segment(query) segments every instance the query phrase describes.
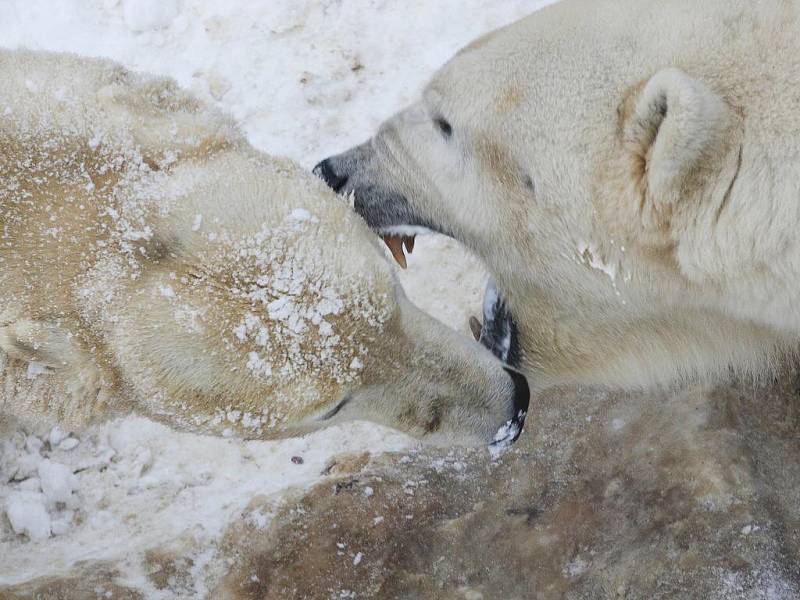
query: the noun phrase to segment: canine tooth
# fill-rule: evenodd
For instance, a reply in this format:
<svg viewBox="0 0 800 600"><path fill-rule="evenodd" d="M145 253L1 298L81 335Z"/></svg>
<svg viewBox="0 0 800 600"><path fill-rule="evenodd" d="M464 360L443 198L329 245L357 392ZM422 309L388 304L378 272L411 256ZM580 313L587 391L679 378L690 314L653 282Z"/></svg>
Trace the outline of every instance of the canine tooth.
<svg viewBox="0 0 800 600"><path fill-rule="evenodd" d="M405 236L403 240L406 250L409 255L413 253L415 242L415 236Z"/></svg>
<svg viewBox="0 0 800 600"><path fill-rule="evenodd" d="M471 332L475 340L479 341L481 336L482 326L481 322L475 317L471 316L469 320L469 324Z"/></svg>
<svg viewBox="0 0 800 600"><path fill-rule="evenodd" d="M405 255L403 251L403 247L402 238L399 236L383 236L383 239L387 246L390 250L394 258L403 269L407 269L407 264Z"/></svg>

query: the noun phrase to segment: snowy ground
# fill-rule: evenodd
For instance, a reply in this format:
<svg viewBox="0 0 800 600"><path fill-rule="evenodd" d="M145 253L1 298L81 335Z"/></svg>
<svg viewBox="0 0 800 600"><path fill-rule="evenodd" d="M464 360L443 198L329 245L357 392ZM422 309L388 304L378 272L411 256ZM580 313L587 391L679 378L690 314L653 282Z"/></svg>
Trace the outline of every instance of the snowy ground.
<svg viewBox="0 0 800 600"><path fill-rule="evenodd" d="M265 3L235 0L1 0L0 5L0 46L58 50L112 58L133 69L172 76L182 85L234 115L256 147L269 153L291 156L310 168L317 160L366 139L382 120L411 100L436 67L472 38L550 3L546 0L406 0L271 0ZM239 513L257 493L279 499L291 486L307 486L318 480L325 464L338 452L387 451L413 448L414 442L399 434L357 423L304 438L279 442L247 442L176 433L143 419L131 417L73 437L57 430L40 437L0 430L0 586L62 571L79 560L131 557L125 576L138 581L136 551L188 534L203 544L216 539L232 515ZM479 264L445 239L433 237L419 240L402 280L411 299L453 327L465 332L468 315L478 312L485 277ZM214 554L196 560L198 571L207 568Z"/></svg>

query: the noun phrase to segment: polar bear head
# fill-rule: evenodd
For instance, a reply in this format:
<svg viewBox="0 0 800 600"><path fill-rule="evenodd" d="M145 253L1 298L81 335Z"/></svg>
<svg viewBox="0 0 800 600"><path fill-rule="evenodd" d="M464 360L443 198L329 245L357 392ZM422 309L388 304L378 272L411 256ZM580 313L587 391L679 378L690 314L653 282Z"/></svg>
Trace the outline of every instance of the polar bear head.
<svg viewBox="0 0 800 600"><path fill-rule="evenodd" d="M370 419L422 437L483 443L512 441L519 434L529 398L527 381L479 346L423 313L406 299L393 271L363 220L314 176L288 160L270 157L254 150L227 117L184 92L169 80L131 73L108 61L39 52L1 51L0 74L8 84L0 93L0 104L7 108L0 127L0 207L8 230L0 251L3 316L0 351L54 372L42 384L53 388L53 394L32 393L2 404L19 414L37 415L35 407L69 427L128 409L154 416L167 424L203 432L266 438L296 434L347 419Z"/></svg>
<svg viewBox="0 0 800 600"><path fill-rule="evenodd" d="M642 315L642 305L667 327L671 316L657 311L667 299L681 303L691 296L686 290L725 269L741 271L742 257L736 251L708 248L707 237L729 204L742 163L742 96L749 87L732 88L730 74L743 65L742 45L726 42L750 31L759 14L741 15L726 3L712 2L701 11L691 2L586 1L565 0L472 43L449 61L433 78L417 103L389 119L368 142L321 162L315 170L332 188L355 196L355 207L373 229L384 235L414 235L421 227L455 237L485 261L516 317L523 332L536 322L536 335L546 339L551 357L527 347L529 367L539 373L549 371L553 381L564 381L563 373L601 362L602 347L589 347L582 341L602 321L608 330L619 330ZM719 307L722 301L707 294L695 303ZM616 276L633 278L627 298ZM567 314L575 326L564 332ZM604 346L616 344L608 333Z"/></svg>
<svg viewBox="0 0 800 600"><path fill-rule="evenodd" d="M454 236L485 256L496 253L498 245L488 238L500 231L509 236L492 266L529 260L555 238L572 241L586 236L593 226L601 226L650 248L672 244L675 236L697 213L687 206L714 195L720 185L730 183L729 160L738 158L737 114L733 101L705 63L717 65L721 58L708 55L704 64L692 64L686 56L697 50L669 35L653 41L645 37L659 19L678 21L683 36L703 26L699 23L690 24L674 9L632 2L585 2L566 0L472 43L446 64L425 88L420 101L388 120L369 142L321 162L315 169L335 190L355 193L355 208L379 233L414 233L415 226ZM713 40L706 40L709 53L716 47ZM519 260L507 261L509 254L519 255Z"/></svg>
<svg viewBox="0 0 800 600"><path fill-rule="evenodd" d="M430 440L490 443L502 428L509 442L519 434L529 398L527 381L483 349L422 312L408 301L373 235L359 217L319 181L290 161L234 150L176 167L168 178L157 181L163 215L151 219L152 237L138 243L136 281L124 285L101 310L101 320L108 322L110 345L125 381L131 382L150 413L190 429L259 437L293 435L345 420L365 418ZM109 289L101 277L96 287Z"/></svg>

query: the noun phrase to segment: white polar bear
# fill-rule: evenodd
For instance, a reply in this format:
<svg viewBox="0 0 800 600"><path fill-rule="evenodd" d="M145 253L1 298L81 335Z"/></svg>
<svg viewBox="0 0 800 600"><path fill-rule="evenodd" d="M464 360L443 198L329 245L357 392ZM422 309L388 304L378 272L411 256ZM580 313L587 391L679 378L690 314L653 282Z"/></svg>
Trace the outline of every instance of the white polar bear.
<svg viewBox="0 0 800 600"><path fill-rule="evenodd" d="M420 226L456 237L484 260L514 316L519 335L519 363L537 387L574 383L637 387L727 373L729 367L759 374L795 347L800 331L800 77L800 3L796 0L565 0L474 42L445 65L429 84L419 102L386 122L370 142L320 163L314 170L338 191L355 194L355 207L381 234L410 235ZM393 239L394 252L402 252L400 238Z"/></svg>
<svg viewBox="0 0 800 600"><path fill-rule="evenodd" d="M425 315L405 298L389 265L364 222L320 182L288 160L271 158L252 149L229 119L178 89L172 81L135 74L107 61L28 51L0 51L0 355L5 363L0 411L30 420L50 416L71 427L111 414L135 410L179 427L206 432L271 437L297 433L345 419L369 419L415 434L487 442L511 419L518 428L529 397L524 377L507 369L488 352Z"/></svg>

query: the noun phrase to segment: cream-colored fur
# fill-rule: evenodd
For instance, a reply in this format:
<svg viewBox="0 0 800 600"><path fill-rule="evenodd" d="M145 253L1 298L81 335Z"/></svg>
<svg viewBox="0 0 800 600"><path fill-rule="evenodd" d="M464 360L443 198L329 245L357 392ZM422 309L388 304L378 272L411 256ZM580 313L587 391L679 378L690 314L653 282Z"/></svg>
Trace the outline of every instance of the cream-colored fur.
<svg viewBox="0 0 800 600"><path fill-rule="evenodd" d="M369 143L329 160L327 170L348 181L343 191L355 191L356 205L375 229L398 228L398 206L403 206L404 224L434 227L459 239L484 260L508 301L520 331L524 368L538 387L568 383L644 386L728 373L729 367L761 374L781 355L793 350L800 332L800 2L794 0L564 0L469 45L438 72L418 103L389 120Z"/></svg>
<svg viewBox="0 0 800 600"><path fill-rule="evenodd" d="M300 432L343 419L371 419L415 434L487 441L514 413L514 381L490 354L422 313L408 302L365 223L322 184L288 160L271 158L252 149L229 119L178 89L172 81L135 74L107 61L28 51L0 51L0 346L4 369L2 411L33 422L50 416L68 427L135 410L182 428L266 438Z"/></svg>

